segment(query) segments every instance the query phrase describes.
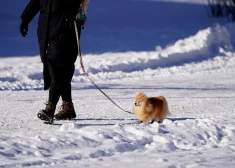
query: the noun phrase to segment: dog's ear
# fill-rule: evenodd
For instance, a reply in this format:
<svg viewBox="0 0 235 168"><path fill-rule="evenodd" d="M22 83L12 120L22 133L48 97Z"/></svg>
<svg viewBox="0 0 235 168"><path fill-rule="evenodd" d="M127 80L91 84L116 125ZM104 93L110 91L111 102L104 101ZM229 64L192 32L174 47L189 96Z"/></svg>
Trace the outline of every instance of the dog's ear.
<svg viewBox="0 0 235 168"><path fill-rule="evenodd" d="M146 98L148 97L144 94L146 93L140 92L140 95L143 97L141 98Z"/></svg>
<svg viewBox="0 0 235 168"><path fill-rule="evenodd" d="M141 92L136 96L135 100L138 101L143 101L147 99L147 96L142 92Z"/></svg>

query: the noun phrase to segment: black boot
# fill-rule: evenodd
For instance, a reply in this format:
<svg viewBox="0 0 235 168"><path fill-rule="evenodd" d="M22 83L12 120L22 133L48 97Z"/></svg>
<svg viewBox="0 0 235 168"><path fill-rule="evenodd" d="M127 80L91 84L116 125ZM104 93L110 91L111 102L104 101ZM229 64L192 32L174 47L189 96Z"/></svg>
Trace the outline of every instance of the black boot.
<svg viewBox="0 0 235 168"><path fill-rule="evenodd" d="M44 123L51 124L53 123L54 115L56 107L53 103L49 102L46 104L46 106L45 110L40 110L38 113L38 118L47 122Z"/></svg>

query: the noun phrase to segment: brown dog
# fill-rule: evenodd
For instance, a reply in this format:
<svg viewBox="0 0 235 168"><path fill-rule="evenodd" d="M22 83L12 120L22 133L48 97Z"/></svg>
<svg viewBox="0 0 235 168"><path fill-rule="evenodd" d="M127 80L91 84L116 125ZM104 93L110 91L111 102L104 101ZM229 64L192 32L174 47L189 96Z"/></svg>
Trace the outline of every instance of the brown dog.
<svg viewBox="0 0 235 168"><path fill-rule="evenodd" d="M152 123L155 121L157 121L159 123L163 122L164 118L165 119L169 112L168 111L168 105L166 100L163 96L155 97L151 97L149 98L142 92L136 96L134 105L133 110L135 114L140 121L142 123L148 123L148 122Z"/></svg>

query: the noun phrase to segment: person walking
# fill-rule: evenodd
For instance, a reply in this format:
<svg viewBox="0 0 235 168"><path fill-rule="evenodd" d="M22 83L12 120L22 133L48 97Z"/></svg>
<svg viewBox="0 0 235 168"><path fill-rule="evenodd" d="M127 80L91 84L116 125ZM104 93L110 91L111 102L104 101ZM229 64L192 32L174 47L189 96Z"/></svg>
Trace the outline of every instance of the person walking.
<svg viewBox="0 0 235 168"><path fill-rule="evenodd" d="M77 61L78 49L74 21L76 18L77 30L80 38L81 28L85 22L80 20L81 16L85 14L88 0L30 0L30 1L24 10L21 16L22 21L20 27L20 31L23 37L27 36L28 29L28 25L39 12L39 16L37 33L40 52L40 57L43 64L44 91L49 89L49 96L48 101L44 110L39 111L38 116L40 119L52 123L54 118L58 120L69 119L76 118L76 112L75 112L72 100L71 81L74 73L75 67L74 63ZM56 106L61 96L62 100L62 104L59 112L55 115Z"/></svg>

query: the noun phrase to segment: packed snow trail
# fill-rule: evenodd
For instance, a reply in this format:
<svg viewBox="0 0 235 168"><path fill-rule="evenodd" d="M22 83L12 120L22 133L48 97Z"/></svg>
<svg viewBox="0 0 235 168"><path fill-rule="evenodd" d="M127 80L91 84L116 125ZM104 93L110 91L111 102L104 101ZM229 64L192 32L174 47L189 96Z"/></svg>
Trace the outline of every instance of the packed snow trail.
<svg viewBox="0 0 235 168"><path fill-rule="evenodd" d="M192 68L191 74L178 73L178 75L156 77L151 74L151 70L147 71L145 79L141 82L142 76L132 78L131 82L127 85L126 80L118 80L119 84L117 88L111 82L108 88L104 87L106 93L124 107L131 109L133 105L134 97L139 91L145 92L148 96L163 95L167 98L171 115L160 125L156 123L151 125L139 124L135 116L124 113L117 108L110 102L96 89L82 89L73 91L74 103L78 116L75 120L69 121L55 121L55 125L46 125L37 118L36 114L40 107L45 108L41 101L46 100L47 92L41 91L2 91L0 95L2 102L0 105L1 113L0 163L1 167L35 167L39 166L60 167L72 167L76 166L83 167L111 167L114 165L117 167L142 167L147 163L149 167L156 167L156 163L159 167L220 167L224 165L227 167L233 167L234 163L235 138L235 117L234 100L235 96L234 87L235 82L232 77L234 73L234 68L222 69L214 69L206 71L193 72L193 66L189 66ZM10 99L11 106L6 106L9 102ZM212 63L212 60L206 63Z"/></svg>
<svg viewBox="0 0 235 168"><path fill-rule="evenodd" d="M102 167L133 167L137 168L148 167L194 167L233 168L235 163L235 110L234 106L235 92L235 55L234 51L235 37L234 24L217 24L206 17L201 1L171 0L164 2L160 0L148 1L133 1L123 0L115 4L109 0L103 0L104 4L93 0L90 7L94 10L89 11L90 16L95 13L94 18L90 17L86 29L83 44L89 44L90 54L84 54L84 65L90 76L99 87L118 104L125 109L131 111L133 106L135 96L140 92L145 92L147 96L156 96L163 95L167 99L171 115L161 124L140 124L135 116L123 112L115 106L95 88L83 74L78 60L72 83L73 91L73 101L77 115L76 120L66 121L55 121L53 125L47 125L37 118L37 112L45 107L44 103L48 97L48 91L43 91L42 65L38 56L24 57L17 56L0 58L0 127L0 167L89 167L93 168ZM11 31L16 23L13 17L20 15L15 13L9 16L9 10L5 7L0 15L4 29L9 29L7 33L1 34L2 40L1 44L2 48L0 55L4 55L10 50L10 54L18 53L24 51L26 56L35 51L34 47L26 44L36 40L29 34L29 39L23 42L17 36L15 31ZM146 15L134 15L144 9L146 14L150 14L145 23L140 25L140 20L145 20ZM161 15L166 7L172 11L166 15ZM120 17L119 7L126 7ZM97 24L97 11L101 14ZM10 1L5 1L0 4L10 3ZM27 53L25 50L23 46L27 46ZM115 17L120 20L113 20ZM133 10L129 10L131 5ZM16 42L17 46L13 47Z"/></svg>

